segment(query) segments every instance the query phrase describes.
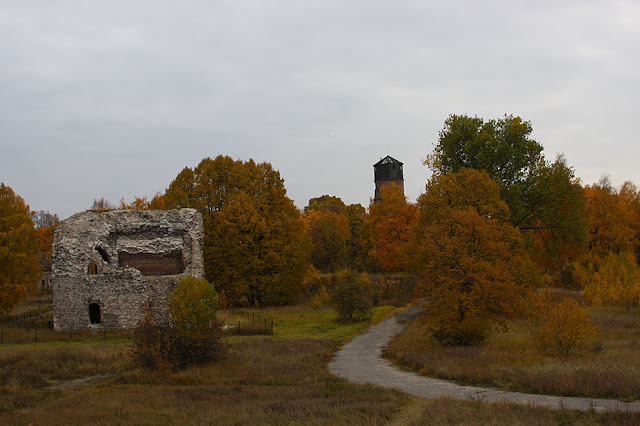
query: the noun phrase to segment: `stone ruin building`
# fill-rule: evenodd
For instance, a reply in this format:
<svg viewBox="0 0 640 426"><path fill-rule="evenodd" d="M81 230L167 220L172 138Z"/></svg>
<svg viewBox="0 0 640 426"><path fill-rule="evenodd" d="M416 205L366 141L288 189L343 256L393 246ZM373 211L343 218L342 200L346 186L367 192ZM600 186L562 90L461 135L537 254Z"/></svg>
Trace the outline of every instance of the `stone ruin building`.
<svg viewBox="0 0 640 426"><path fill-rule="evenodd" d="M381 201L381 187L389 185L395 185L401 192L404 196L403 163L387 155L387 156L375 164L373 165L374 169L374 180L375 184L374 203L377 203Z"/></svg>
<svg viewBox="0 0 640 426"><path fill-rule="evenodd" d="M166 309L169 294L182 276L189 275L202 278L204 274L202 249L204 232L201 214L193 209L177 209L173 210L130 210L88 211L76 214L63 221L54 232L52 273L54 329L61 331L94 328L134 328L150 307L157 309Z"/></svg>

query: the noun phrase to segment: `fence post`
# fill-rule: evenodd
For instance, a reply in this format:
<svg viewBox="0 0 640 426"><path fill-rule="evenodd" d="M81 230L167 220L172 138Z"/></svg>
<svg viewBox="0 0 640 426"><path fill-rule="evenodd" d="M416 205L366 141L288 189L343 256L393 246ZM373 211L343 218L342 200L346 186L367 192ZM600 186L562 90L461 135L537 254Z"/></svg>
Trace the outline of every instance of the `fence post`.
<svg viewBox="0 0 640 426"><path fill-rule="evenodd" d="M72 330L70 330L70 341L72 341Z"/></svg>
<svg viewBox="0 0 640 426"><path fill-rule="evenodd" d="M35 340L36 344L38 342L37 327L37 323L34 322L33 324L34 324Z"/></svg>
<svg viewBox="0 0 640 426"><path fill-rule="evenodd" d="M0 343L3 344L4 344L4 328L2 328L4 327L0 328Z"/></svg>

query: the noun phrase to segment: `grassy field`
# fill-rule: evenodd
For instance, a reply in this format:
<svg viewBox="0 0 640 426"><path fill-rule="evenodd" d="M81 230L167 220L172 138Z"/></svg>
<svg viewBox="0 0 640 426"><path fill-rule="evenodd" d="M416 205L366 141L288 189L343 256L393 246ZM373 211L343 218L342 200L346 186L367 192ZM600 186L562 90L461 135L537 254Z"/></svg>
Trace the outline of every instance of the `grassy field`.
<svg viewBox="0 0 640 426"><path fill-rule="evenodd" d="M330 309L314 309L305 305L255 310L259 315L274 319L274 337L228 337L230 355L221 362L193 368L167 375L159 375L136 367L129 357L129 341L123 339L91 342L62 342L4 345L0 349L0 424L331 424L597 424L601 423L638 424L640 417L625 413L596 414L565 411L559 412L507 404L486 404L448 400L425 401L409 397L398 392L375 387L349 384L325 371L327 362L345 339L393 312L392 306L375 308L372 317L356 323L344 324L335 320L336 314ZM79 378L98 379L74 386L68 381Z"/></svg>
<svg viewBox="0 0 640 426"><path fill-rule="evenodd" d="M640 347L640 313L637 309L628 311L620 308L590 308L592 319L598 330L597 340L588 347L567 358L543 351L537 347L521 324L513 323L507 332L494 334L485 345L478 347L443 347L425 335L427 327L418 320L411 322L405 330L392 341L385 355L399 364L432 377L445 378L465 384L490 385L510 390L553 395L613 398L625 400L640 400L640 358L638 354Z"/></svg>

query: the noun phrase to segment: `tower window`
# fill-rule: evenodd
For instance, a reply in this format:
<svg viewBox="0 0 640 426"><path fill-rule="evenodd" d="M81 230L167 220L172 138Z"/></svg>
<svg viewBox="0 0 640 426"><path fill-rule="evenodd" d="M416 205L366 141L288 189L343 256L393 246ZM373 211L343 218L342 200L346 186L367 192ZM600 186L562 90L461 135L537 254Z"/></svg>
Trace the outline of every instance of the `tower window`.
<svg viewBox="0 0 640 426"><path fill-rule="evenodd" d="M88 267L88 274L93 275L99 274L98 273L98 267L97 263L91 261Z"/></svg>

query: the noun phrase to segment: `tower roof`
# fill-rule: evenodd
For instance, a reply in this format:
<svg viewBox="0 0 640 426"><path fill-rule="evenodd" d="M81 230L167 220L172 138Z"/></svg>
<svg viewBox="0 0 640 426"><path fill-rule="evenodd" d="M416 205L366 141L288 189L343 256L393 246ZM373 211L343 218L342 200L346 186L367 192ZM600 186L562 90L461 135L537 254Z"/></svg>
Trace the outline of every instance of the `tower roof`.
<svg viewBox="0 0 640 426"><path fill-rule="evenodd" d="M378 162L375 165L374 163L374 167L379 165L390 164L397 164L402 165L403 163L395 159L388 155L387 156L383 158Z"/></svg>

